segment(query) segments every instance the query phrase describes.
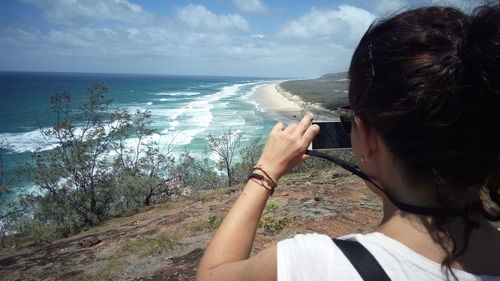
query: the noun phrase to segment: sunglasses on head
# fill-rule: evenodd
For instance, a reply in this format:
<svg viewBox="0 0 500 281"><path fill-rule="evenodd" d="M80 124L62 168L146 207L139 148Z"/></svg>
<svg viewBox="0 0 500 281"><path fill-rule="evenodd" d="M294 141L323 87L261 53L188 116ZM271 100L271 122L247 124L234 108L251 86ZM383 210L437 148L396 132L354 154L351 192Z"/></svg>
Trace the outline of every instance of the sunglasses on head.
<svg viewBox="0 0 500 281"><path fill-rule="evenodd" d="M346 134L350 134L351 132L351 123L354 116L355 115L353 110L352 110L350 105L348 106L339 107L336 111L337 114L340 119L341 125L343 129Z"/></svg>

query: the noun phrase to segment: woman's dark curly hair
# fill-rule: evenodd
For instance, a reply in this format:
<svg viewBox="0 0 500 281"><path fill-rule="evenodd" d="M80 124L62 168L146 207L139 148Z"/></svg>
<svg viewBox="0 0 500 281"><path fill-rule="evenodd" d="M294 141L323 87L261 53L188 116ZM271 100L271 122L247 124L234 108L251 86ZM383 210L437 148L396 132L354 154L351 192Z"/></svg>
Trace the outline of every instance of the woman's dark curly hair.
<svg viewBox="0 0 500 281"><path fill-rule="evenodd" d="M489 205L483 204L482 215L493 222L499 220L500 187L500 5L478 7L472 15L467 15L457 9L441 7L428 7L411 10L373 24L362 38L353 56L349 71L349 100L356 115L376 129L391 152L401 165L406 181L424 185L442 209L448 207L457 208L465 205L464 195L474 190L489 195ZM437 236L448 254L442 265L449 270L452 262L466 250L470 234L476 226L471 213L462 217L465 222L465 241L459 245L445 226L451 219L441 215L436 218ZM447 240L452 242L452 250L448 250L444 245Z"/></svg>

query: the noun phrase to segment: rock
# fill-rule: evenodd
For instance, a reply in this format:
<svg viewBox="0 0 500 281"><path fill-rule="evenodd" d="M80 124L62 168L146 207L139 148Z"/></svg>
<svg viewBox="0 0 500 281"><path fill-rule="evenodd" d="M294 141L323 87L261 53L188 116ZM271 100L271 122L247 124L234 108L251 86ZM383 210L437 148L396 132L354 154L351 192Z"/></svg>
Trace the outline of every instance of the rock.
<svg viewBox="0 0 500 281"><path fill-rule="evenodd" d="M339 173L333 173L331 177L333 179L340 178L338 177L342 177L345 176Z"/></svg>
<svg viewBox="0 0 500 281"><path fill-rule="evenodd" d="M181 192L181 196L187 197L188 196L192 193L192 189L188 187L184 187Z"/></svg>
<svg viewBox="0 0 500 281"><path fill-rule="evenodd" d="M103 240L96 237L90 237L92 238L85 239L79 242L78 244L83 248L88 248L98 244Z"/></svg>
<svg viewBox="0 0 500 281"><path fill-rule="evenodd" d="M1 266L5 267L16 263L17 262L16 258L12 257L6 257L8 258L0 259L0 266Z"/></svg>
<svg viewBox="0 0 500 281"><path fill-rule="evenodd" d="M314 177L312 178L317 177L320 175L320 170L316 170L312 172L309 177Z"/></svg>
<svg viewBox="0 0 500 281"><path fill-rule="evenodd" d="M175 177L171 179L165 179L162 184L162 185L165 190L167 195L171 197L182 196L186 196L190 195L192 191L191 188L184 186L183 182L180 177Z"/></svg>

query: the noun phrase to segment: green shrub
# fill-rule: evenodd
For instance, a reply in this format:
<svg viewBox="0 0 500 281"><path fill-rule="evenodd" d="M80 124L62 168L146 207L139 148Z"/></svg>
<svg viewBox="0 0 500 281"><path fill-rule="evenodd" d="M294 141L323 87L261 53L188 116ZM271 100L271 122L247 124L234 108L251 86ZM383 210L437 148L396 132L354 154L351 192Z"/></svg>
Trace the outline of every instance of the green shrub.
<svg viewBox="0 0 500 281"><path fill-rule="evenodd" d="M274 203L271 203L266 210L265 213L269 213L274 211L278 209L279 207L280 206Z"/></svg>
<svg viewBox="0 0 500 281"><path fill-rule="evenodd" d="M206 223L210 228L214 228L217 222L217 218L214 214L214 216L210 216L206 221Z"/></svg>
<svg viewBox="0 0 500 281"><path fill-rule="evenodd" d="M286 217L276 218L270 216L264 217L263 217L260 222L259 227L270 230L275 231L279 231L283 229L290 221L291 220Z"/></svg>

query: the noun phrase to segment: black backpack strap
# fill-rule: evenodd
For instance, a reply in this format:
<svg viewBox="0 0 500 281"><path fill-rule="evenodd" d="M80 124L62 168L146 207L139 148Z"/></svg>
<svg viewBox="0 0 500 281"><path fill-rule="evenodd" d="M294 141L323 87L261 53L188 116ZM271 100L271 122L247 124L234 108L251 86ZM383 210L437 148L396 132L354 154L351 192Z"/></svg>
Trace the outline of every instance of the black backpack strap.
<svg viewBox="0 0 500 281"><path fill-rule="evenodd" d="M349 260L363 280L366 281L376 280L379 281L389 281L391 280L384 270L377 261L371 253L360 243L356 241L350 241L332 238L333 241Z"/></svg>

